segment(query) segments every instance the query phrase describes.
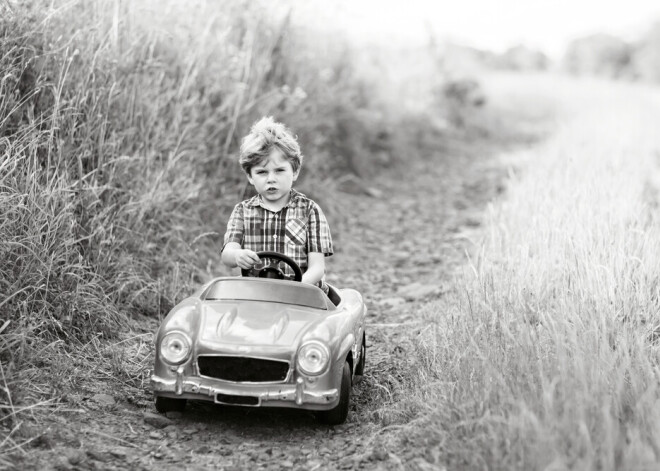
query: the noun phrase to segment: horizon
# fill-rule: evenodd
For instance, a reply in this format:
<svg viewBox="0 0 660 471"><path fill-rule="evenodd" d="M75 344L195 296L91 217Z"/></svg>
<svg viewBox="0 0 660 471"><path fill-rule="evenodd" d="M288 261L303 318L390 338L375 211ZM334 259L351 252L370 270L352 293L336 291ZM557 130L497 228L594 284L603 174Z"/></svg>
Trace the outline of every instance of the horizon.
<svg viewBox="0 0 660 471"><path fill-rule="evenodd" d="M344 0L330 4L314 0L305 4L293 3L294 8L304 21L313 23L313 26L342 32L352 40L373 42L388 39L391 43L408 44L423 43L430 38L500 53L519 45L542 51L552 59L559 59L572 40L604 32L630 42L636 41L656 22L660 21L660 2L645 0L630 0L624 3L603 4L595 0L572 1L568 0L538 0L532 3L523 3L516 0L500 0L497 4L480 0L466 0L458 4L432 4L423 0L409 0L405 3L368 0L351 3Z"/></svg>

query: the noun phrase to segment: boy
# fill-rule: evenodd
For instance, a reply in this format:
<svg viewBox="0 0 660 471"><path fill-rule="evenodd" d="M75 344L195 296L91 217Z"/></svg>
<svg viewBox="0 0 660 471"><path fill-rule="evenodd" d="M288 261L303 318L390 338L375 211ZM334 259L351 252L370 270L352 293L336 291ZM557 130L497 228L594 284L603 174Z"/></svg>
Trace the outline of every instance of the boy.
<svg viewBox="0 0 660 471"><path fill-rule="evenodd" d="M248 269L259 263L258 251L273 251L289 256L299 265L303 273L302 282L317 285L328 294L328 286L324 283L325 257L333 254L332 239L327 221L319 205L291 187L297 179L302 165L303 157L296 139L283 124L275 122L272 117L264 117L253 125L249 133L242 141L239 162L246 174L249 182L257 191L257 195L236 205L227 224L221 259L226 266Z"/></svg>

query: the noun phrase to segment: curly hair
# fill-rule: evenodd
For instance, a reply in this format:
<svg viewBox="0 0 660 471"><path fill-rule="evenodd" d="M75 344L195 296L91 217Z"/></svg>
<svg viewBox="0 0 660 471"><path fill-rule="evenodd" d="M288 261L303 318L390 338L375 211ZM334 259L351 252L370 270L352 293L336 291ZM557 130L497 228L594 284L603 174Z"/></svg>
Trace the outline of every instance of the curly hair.
<svg viewBox="0 0 660 471"><path fill-rule="evenodd" d="M239 163L245 172L250 175L251 169L269 155L273 149L277 149L281 151L283 155L290 163L294 172L298 171L302 165L303 160L303 156L296 138L284 124L276 122L271 116L262 118L253 125L248 135L243 138L240 150Z"/></svg>

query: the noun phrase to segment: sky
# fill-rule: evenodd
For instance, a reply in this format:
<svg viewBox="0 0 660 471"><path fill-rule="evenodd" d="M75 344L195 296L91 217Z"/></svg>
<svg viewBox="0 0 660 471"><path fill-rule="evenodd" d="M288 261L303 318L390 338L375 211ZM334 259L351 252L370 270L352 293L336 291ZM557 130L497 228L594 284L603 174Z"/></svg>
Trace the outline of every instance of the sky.
<svg viewBox="0 0 660 471"><path fill-rule="evenodd" d="M660 21L660 0L434 0L313 0L307 3L317 8L316 21L345 29L347 33L358 38L372 39L377 38L395 41L420 41L428 39L428 31L432 31L437 38L453 40L462 44L501 52L511 46L522 44L542 50L551 56L559 57L571 39L598 32L611 33L628 40L635 40L655 21Z"/></svg>

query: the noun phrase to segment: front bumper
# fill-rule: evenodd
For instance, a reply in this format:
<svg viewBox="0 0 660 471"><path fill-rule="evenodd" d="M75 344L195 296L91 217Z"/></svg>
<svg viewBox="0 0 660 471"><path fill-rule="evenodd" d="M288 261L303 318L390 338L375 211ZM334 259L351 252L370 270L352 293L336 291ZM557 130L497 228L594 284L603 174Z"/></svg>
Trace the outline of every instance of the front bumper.
<svg viewBox="0 0 660 471"><path fill-rule="evenodd" d="M263 384L227 383L200 377L185 377L180 369L175 379L166 379L153 375L151 379L151 386L155 395L176 398L209 401L221 404L240 405L259 407L284 407L314 410L329 410L337 405L339 396L338 389L313 390L302 377L298 377L295 384Z"/></svg>

